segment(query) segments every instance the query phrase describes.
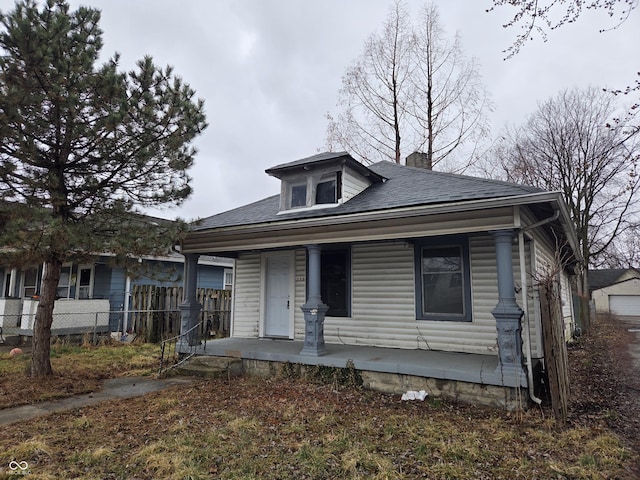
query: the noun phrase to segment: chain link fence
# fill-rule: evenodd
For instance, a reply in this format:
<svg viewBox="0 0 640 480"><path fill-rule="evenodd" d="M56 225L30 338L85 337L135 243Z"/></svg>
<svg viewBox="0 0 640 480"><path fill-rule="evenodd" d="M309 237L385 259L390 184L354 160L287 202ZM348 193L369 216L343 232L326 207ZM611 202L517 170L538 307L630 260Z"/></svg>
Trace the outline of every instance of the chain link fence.
<svg viewBox="0 0 640 480"><path fill-rule="evenodd" d="M96 343L105 337L126 341L137 339L147 342L155 343L180 334L181 315L179 310L121 310L119 311L107 311L54 313L51 329L52 337L77 336ZM13 337L24 337L29 338L33 336L35 320L35 309L32 311L0 315L0 344ZM201 339L220 338L230 335L230 310L207 310L200 313L200 335Z"/></svg>

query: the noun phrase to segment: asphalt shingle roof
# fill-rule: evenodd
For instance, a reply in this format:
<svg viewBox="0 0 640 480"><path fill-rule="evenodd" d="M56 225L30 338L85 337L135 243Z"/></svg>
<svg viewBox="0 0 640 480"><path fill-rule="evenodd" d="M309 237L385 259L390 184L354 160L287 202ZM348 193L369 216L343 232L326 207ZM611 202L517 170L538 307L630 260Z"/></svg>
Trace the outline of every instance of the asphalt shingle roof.
<svg viewBox="0 0 640 480"><path fill-rule="evenodd" d="M616 283L621 276L630 270L635 270L630 268L626 268L622 269L611 269L589 270L588 275L589 287L591 291L606 287Z"/></svg>
<svg viewBox="0 0 640 480"><path fill-rule="evenodd" d="M279 207L279 194L253 203L203 219L192 227L192 231L231 226L236 226L299 219L341 215L411 206L443 204L460 201L485 199L524 195L543 192L537 188L500 181L434 171L404 166L385 161L367 167L372 171L385 178L386 182L373 184L359 194L343 204L333 208L295 211L278 215Z"/></svg>

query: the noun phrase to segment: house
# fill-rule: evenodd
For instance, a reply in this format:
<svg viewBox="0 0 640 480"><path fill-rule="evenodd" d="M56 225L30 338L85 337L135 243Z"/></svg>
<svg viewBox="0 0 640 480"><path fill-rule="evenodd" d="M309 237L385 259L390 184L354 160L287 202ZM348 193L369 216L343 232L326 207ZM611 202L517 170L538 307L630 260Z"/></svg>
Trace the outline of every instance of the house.
<svg viewBox="0 0 640 480"><path fill-rule="evenodd" d="M144 257L139 259L139 265L135 272L129 272L123 267L115 266L110 263L110 254L97 255L92 260L81 263L68 263L63 265L58 288L58 298L55 303L52 330L53 334L79 333L95 328L103 332L127 331L131 301L130 294L136 285L181 286L184 266L184 256L174 252L168 252L165 256ZM23 269L0 266L0 284L2 295L0 299L0 324L5 334L32 335L33 328L43 274L43 265ZM199 261L198 288L231 289L233 277L233 260L224 258L202 256Z"/></svg>
<svg viewBox="0 0 640 480"><path fill-rule="evenodd" d="M615 314L621 317L640 317L640 271L634 268L626 269L610 269L590 270L588 278L591 297L595 304L596 312L603 313L610 313Z"/></svg>
<svg viewBox="0 0 640 480"><path fill-rule="evenodd" d="M281 180L280 194L204 219L193 226L181 245L187 260L185 282L187 300L182 306L183 332L195 324L199 307L193 296L198 255L235 257L231 338L206 343L206 355L241 357L246 371L267 372L278 362L343 367L352 363L370 387L395 392L424 389L432 393L512 408L522 392L528 389L532 397L544 361L537 277L553 273L561 287L563 316L569 331L573 321L568 269L556 267L556 258L574 261L577 241L561 194L514 184L415 168L418 153L407 158L408 167L384 161L366 167L343 152L325 153L269 168L266 173ZM182 341L181 350L200 345L200 340L191 336Z"/></svg>

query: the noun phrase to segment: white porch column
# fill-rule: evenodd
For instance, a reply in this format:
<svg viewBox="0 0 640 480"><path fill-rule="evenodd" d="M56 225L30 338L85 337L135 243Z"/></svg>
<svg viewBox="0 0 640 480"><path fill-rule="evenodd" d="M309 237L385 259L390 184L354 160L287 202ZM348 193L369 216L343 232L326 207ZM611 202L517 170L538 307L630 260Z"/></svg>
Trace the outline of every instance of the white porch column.
<svg viewBox="0 0 640 480"><path fill-rule="evenodd" d="M198 319L202 306L197 301L197 265L199 254L184 254L185 258L184 269L184 276L183 295L182 302L179 306L181 314L181 337L179 345L185 346L194 346L200 344L200 333L197 327L198 323Z"/></svg>
<svg viewBox="0 0 640 480"><path fill-rule="evenodd" d="M324 319L329 307L322 302L321 295L321 246L314 244L306 246L308 253L308 297L306 303L300 308L304 311L305 327L305 336L303 348L300 353L301 355L320 356L326 353L324 341Z"/></svg>
<svg viewBox="0 0 640 480"><path fill-rule="evenodd" d="M499 363L496 372L504 377L509 376L518 378L521 384L526 375L523 367L522 358L521 319L524 312L516 302L512 255L512 244L514 233L512 229L491 232L495 241L498 288L498 302L492 313L496 321L497 337L499 352Z"/></svg>

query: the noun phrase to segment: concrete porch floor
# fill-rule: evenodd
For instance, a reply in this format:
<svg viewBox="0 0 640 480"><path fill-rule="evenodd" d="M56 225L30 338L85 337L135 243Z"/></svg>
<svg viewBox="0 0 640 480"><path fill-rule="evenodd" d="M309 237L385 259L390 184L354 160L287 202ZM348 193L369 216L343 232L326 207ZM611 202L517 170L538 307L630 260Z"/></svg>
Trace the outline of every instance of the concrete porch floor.
<svg viewBox="0 0 640 480"><path fill-rule="evenodd" d="M350 359L357 370L405 375L444 380L448 380L503 387L527 387L527 380L524 374L503 373L499 365L497 356L422 350L415 350L336 344L325 344L326 354L321 356L300 355L303 345L301 341L270 339L225 338L205 341L195 349L195 354L200 355L226 357L307 365L318 365L345 368ZM183 350L178 349L178 353L190 353Z"/></svg>

